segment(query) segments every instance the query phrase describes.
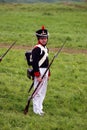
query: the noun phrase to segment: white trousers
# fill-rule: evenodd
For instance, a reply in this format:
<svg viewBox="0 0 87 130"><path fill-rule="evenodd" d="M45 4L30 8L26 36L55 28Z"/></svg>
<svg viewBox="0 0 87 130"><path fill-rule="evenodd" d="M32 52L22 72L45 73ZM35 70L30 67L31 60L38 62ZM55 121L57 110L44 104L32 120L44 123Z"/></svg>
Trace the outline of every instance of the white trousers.
<svg viewBox="0 0 87 130"><path fill-rule="evenodd" d="M34 113L36 113L37 114L42 112L43 108L43 102L46 95L47 86L48 76L48 70L47 72L39 86L35 94L34 93L33 102L33 109ZM40 68L40 72L41 76L41 78L46 70L46 68ZM35 89L38 83L36 76L34 79L34 89Z"/></svg>

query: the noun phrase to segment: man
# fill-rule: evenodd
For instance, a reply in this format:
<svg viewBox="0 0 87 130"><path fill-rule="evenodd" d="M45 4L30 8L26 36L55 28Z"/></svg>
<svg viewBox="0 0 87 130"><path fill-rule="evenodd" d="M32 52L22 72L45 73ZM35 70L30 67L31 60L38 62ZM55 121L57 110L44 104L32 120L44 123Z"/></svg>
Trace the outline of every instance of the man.
<svg viewBox="0 0 87 130"><path fill-rule="evenodd" d="M34 113L41 115L45 114L44 113L43 108L43 102L46 94L47 86L47 82L50 75L49 71L47 71L47 72L43 79L41 78L46 70L49 64L48 55L48 50L46 46L48 41L48 34L49 36L48 30L43 27L45 26L42 26L42 29L36 31L36 35L38 42L38 43L34 48L32 51L32 65L34 72L34 89L35 89L38 83L41 82L33 98L33 109Z"/></svg>

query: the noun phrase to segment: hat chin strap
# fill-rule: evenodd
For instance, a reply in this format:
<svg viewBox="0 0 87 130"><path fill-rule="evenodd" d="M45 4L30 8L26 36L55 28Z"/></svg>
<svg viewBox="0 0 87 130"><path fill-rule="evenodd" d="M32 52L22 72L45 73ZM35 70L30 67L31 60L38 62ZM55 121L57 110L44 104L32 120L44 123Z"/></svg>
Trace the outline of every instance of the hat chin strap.
<svg viewBox="0 0 87 130"><path fill-rule="evenodd" d="M47 42L45 45L43 45L39 40L38 38L38 44L41 44L43 46L46 46Z"/></svg>

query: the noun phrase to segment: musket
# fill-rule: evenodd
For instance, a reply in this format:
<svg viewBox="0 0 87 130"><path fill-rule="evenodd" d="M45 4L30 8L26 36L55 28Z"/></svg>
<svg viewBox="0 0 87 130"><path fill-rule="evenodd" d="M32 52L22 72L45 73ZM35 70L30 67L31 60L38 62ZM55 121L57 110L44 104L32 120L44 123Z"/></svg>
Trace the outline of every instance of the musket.
<svg viewBox="0 0 87 130"><path fill-rule="evenodd" d="M9 51L13 46L16 42L15 40L12 44L7 50L0 58L0 61L2 61L2 60Z"/></svg>
<svg viewBox="0 0 87 130"><path fill-rule="evenodd" d="M28 94L30 92L33 87L34 83L34 81L33 81L28 91Z"/></svg>
<svg viewBox="0 0 87 130"><path fill-rule="evenodd" d="M30 103L33 98L37 93L37 91L39 87L39 85L42 83L40 82L39 82L34 90L31 95L32 96L29 96L27 103L24 110L24 112L25 116L28 112L29 107ZM61 47L58 51L54 56L47 68L42 77L42 80L49 69L52 64L54 60L59 54L64 46L67 40L68 39L66 39Z"/></svg>

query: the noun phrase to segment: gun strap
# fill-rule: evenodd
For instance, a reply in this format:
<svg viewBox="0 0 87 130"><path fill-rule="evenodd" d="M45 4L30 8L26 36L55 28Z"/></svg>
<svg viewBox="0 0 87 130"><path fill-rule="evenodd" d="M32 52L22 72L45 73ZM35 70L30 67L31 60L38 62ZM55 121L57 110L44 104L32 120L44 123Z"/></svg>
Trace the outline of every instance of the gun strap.
<svg viewBox="0 0 87 130"><path fill-rule="evenodd" d="M48 56L48 50L46 46L44 48L42 45L39 44L35 46L38 46L41 50L41 55L43 50L45 52L44 56L40 59L39 63L39 67L42 65Z"/></svg>

